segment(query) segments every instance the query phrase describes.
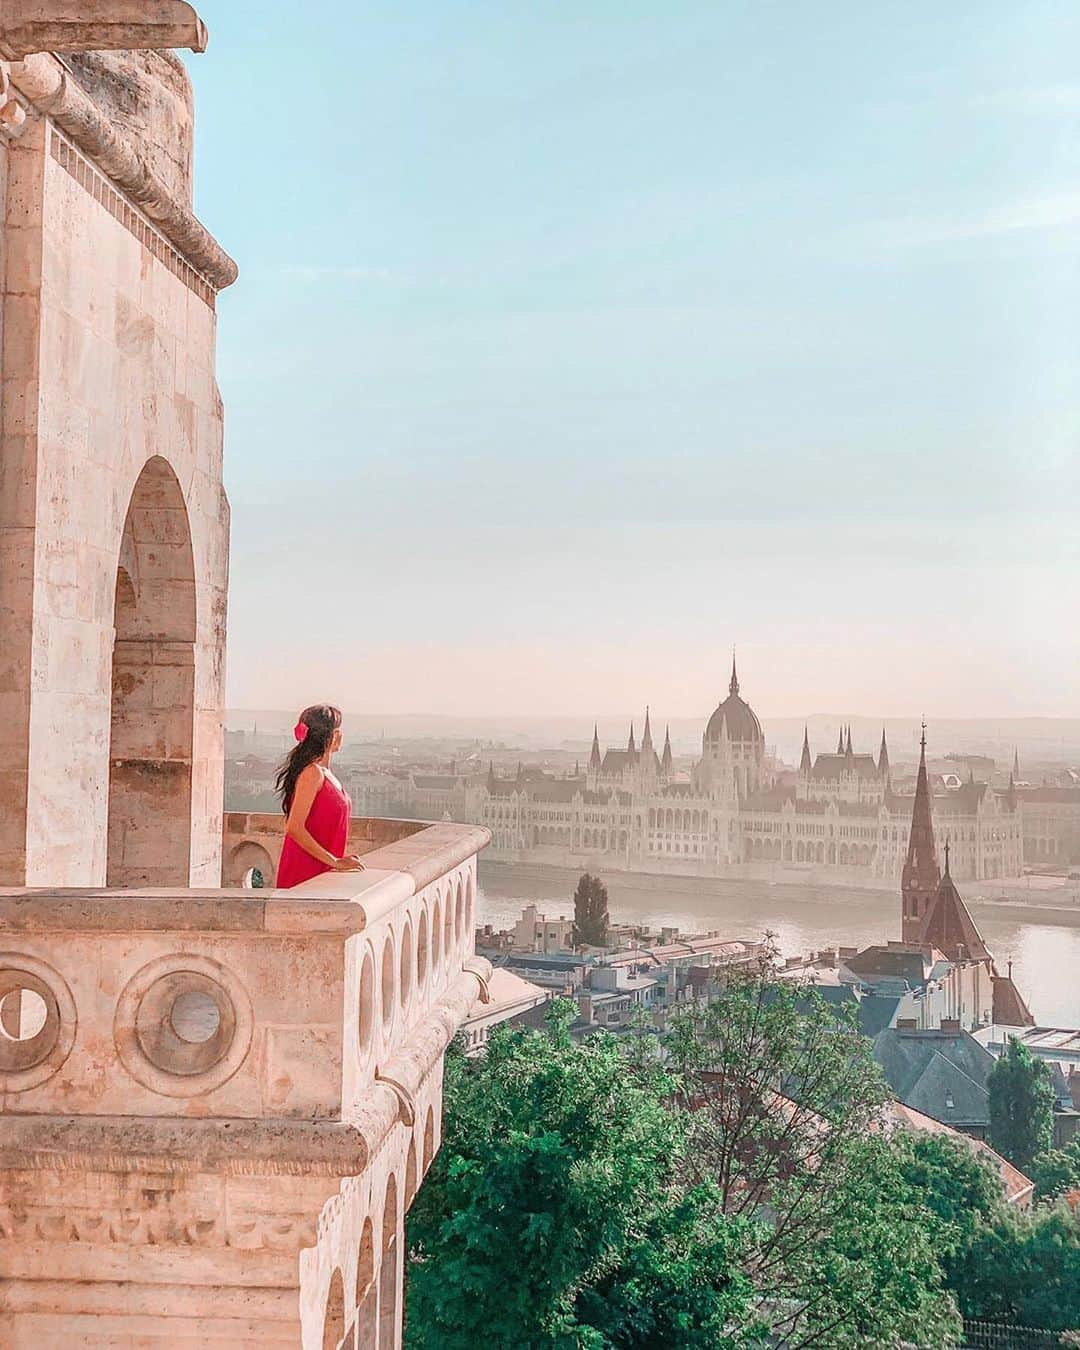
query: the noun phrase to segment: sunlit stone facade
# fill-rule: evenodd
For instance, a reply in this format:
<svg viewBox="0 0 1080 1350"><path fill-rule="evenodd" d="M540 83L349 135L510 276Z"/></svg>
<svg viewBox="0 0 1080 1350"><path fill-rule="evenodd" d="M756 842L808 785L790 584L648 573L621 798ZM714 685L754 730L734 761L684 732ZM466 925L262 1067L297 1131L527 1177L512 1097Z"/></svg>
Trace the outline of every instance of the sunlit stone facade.
<svg viewBox="0 0 1080 1350"><path fill-rule="evenodd" d="M256 874L270 882L281 840L281 819L222 816L223 687L229 512L222 484L222 410L215 377L215 299L237 269L191 212L191 90L176 58L131 46L205 46L204 27L181 0L63 5L7 0L0 15L0 242L3 442L0 446L0 1129L0 1344L7 1350L174 1346L391 1350L401 1344L405 1214L440 1142L443 1049L486 990L490 965L472 955L477 856L489 836L480 826L354 820L351 846L366 857L367 871L322 876L290 891L241 889Z"/></svg>

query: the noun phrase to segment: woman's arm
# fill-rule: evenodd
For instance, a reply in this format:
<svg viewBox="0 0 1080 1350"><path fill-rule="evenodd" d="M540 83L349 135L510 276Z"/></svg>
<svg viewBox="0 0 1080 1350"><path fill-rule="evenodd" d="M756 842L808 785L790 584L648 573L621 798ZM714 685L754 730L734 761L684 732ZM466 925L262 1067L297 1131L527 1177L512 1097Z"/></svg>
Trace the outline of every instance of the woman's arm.
<svg viewBox="0 0 1080 1350"><path fill-rule="evenodd" d="M322 785L323 775L317 764L309 764L299 775L285 826L286 836L292 839L306 852L334 870L358 870L362 865L351 856L339 859L318 843L306 828L306 821L315 798Z"/></svg>

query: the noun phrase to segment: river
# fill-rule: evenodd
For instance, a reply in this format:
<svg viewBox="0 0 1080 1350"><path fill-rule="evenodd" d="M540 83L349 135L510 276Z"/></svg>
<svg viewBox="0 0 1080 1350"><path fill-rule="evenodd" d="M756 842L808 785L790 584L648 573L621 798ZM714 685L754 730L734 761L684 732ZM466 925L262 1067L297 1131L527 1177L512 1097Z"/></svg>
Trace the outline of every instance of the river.
<svg viewBox="0 0 1080 1350"><path fill-rule="evenodd" d="M612 872L602 874L609 891L611 919L616 922L674 925L686 932L718 930L730 938L759 938L766 929L774 933L784 956L832 945L866 945L899 937L900 903L898 892L852 888L774 884L763 881L668 877ZM1016 895L1008 901L969 899L969 907L1001 971L1013 962L1013 976L1040 1026L1080 1027L1080 895L1075 884L1059 888L1037 904ZM516 921L523 905L535 900L551 916L572 915L572 896L578 873L569 869L481 861L477 921L505 929Z"/></svg>

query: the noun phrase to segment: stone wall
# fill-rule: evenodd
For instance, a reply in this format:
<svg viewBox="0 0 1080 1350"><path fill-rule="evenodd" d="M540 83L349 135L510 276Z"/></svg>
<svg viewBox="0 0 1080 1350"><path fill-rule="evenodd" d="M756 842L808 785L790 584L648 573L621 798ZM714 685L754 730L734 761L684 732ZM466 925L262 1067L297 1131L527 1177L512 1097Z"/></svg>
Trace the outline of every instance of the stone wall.
<svg viewBox="0 0 1080 1350"><path fill-rule="evenodd" d="M222 486L222 408L215 378L215 290L59 130L42 117L31 116L22 137L12 145L4 232L3 471L0 481L0 591L3 597L0 713L0 881L12 884L216 884L220 875L223 667L229 511ZM135 608L134 628L118 636L144 639L142 653L129 649L122 680L135 690L120 718L129 729L142 708L139 801L125 822L109 821L110 736L117 731L113 669L117 598L127 585ZM190 595L190 623L174 630L178 592ZM159 857L145 807L154 805L158 840L173 842ZM168 644L185 644L189 673L177 679L178 650Z"/></svg>

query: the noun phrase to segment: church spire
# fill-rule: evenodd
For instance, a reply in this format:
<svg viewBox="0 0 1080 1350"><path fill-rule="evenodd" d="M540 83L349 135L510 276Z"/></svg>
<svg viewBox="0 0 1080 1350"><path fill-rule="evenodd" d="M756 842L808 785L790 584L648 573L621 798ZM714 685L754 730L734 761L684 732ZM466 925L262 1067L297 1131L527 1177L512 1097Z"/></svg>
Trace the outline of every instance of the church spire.
<svg viewBox="0 0 1080 1350"><path fill-rule="evenodd" d="M853 754L852 737L850 724L848 724L847 731L847 735L845 753L846 757L851 757Z"/></svg>
<svg viewBox="0 0 1080 1350"><path fill-rule="evenodd" d="M729 694L733 696L737 696L740 689L736 668L735 650L733 646L731 675L729 683Z"/></svg>
<svg viewBox="0 0 1080 1350"><path fill-rule="evenodd" d="M598 726L594 722L594 733L589 762L589 771L598 771L601 767L601 756L598 735Z"/></svg>
<svg viewBox="0 0 1080 1350"><path fill-rule="evenodd" d="M1018 782L1020 779L1020 769L1018 757L1018 748L1014 747L1014 758L1012 771L1013 779Z"/></svg>
<svg viewBox="0 0 1080 1350"><path fill-rule="evenodd" d="M808 728L804 723L804 738L800 766L800 773L806 775L810 774L812 767L811 755L808 738Z"/></svg>
<svg viewBox="0 0 1080 1350"><path fill-rule="evenodd" d="M923 921L940 884L941 876L937 860L933 829L931 799L926 764L926 725L923 721L920 758L906 861L902 873L902 937L905 942L917 942L921 940Z"/></svg>
<svg viewBox="0 0 1080 1350"><path fill-rule="evenodd" d="M642 741L642 753L647 755L653 752L654 748L652 738L650 720L650 711L647 704L643 736Z"/></svg>
<svg viewBox="0 0 1080 1350"><path fill-rule="evenodd" d="M627 750L630 755L636 754L635 734L633 722L631 722L630 726L628 744Z"/></svg>
<svg viewBox="0 0 1080 1350"><path fill-rule="evenodd" d="M670 730L668 725L665 730L665 740L661 762L661 771L664 776L670 775L673 765L673 759L670 738Z"/></svg>
<svg viewBox="0 0 1080 1350"><path fill-rule="evenodd" d="M890 777L890 765L886 737L886 732L883 724L880 751L879 749L878 769L879 775L884 779L888 780Z"/></svg>
<svg viewBox="0 0 1080 1350"><path fill-rule="evenodd" d="M844 738L844 729L842 724L840 728L837 750L836 753L841 756L845 753Z"/></svg>

